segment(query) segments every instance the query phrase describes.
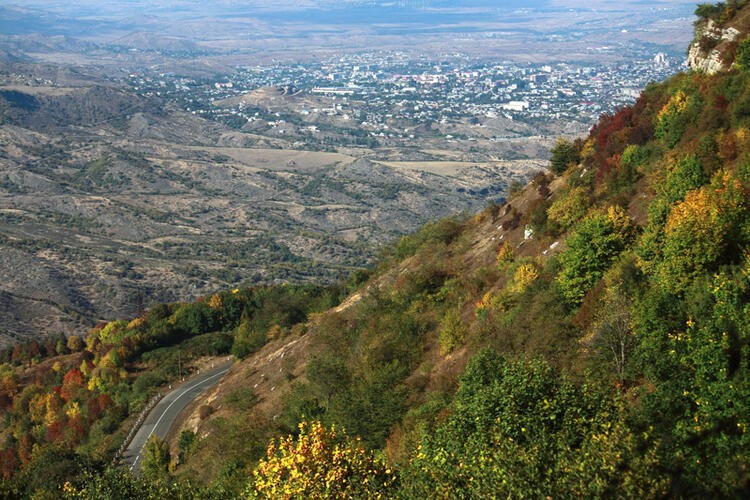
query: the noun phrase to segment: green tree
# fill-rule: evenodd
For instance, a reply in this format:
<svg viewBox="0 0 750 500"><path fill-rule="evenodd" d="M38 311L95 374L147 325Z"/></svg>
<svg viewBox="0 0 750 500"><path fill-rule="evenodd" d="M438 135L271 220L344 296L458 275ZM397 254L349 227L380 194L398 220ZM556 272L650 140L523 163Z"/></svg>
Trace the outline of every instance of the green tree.
<svg viewBox="0 0 750 500"><path fill-rule="evenodd" d="M185 430L180 433L178 444L179 454L179 458L180 462L184 462L185 460L193 451L197 442L197 436L194 431Z"/></svg>
<svg viewBox="0 0 750 500"><path fill-rule="evenodd" d="M574 305L579 304L586 292L591 289L602 276L607 267L611 264L620 252L625 249L632 240L635 234L635 225L620 208L611 207L606 214L601 212L590 215L579 224L577 229L566 241L566 247L560 255L559 260L561 268L557 280L567 300Z"/></svg>
<svg viewBox="0 0 750 500"><path fill-rule="evenodd" d="M559 175L566 171L569 166L577 164L580 160L580 154L574 143L564 138L559 138L551 151L550 169L555 173Z"/></svg>
<svg viewBox="0 0 750 500"><path fill-rule="evenodd" d="M402 495L408 498L442 497L451 498L545 497L603 497L617 495L645 497L664 494L667 482L653 472L654 455L652 448L642 454L638 447L641 443L625 424L623 406L611 397L574 384L541 361L513 362L505 360L492 350L485 350L476 355L468 364L450 409L450 417L433 431L426 433L402 479Z"/></svg>
<svg viewBox="0 0 750 500"><path fill-rule="evenodd" d="M719 2L718 4L708 3L704 3L698 4L695 10L694 15L702 19L718 19L722 14L726 6L724 2Z"/></svg>
<svg viewBox="0 0 750 500"><path fill-rule="evenodd" d="M737 51L737 55L735 61L738 67L743 70L747 70L750 69L750 38L746 38L740 42Z"/></svg>
<svg viewBox="0 0 750 500"><path fill-rule="evenodd" d="M171 458L168 443L154 435L153 434L146 443L144 451L144 456L141 468L144 477L157 481L164 481L169 478L169 467Z"/></svg>
<svg viewBox="0 0 750 500"><path fill-rule="evenodd" d="M692 306L692 313L681 327L664 331L658 328L644 328L638 332L641 343L639 349L646 377L652 389L643 392L642 428L654 428L663 438L659 454L660 469L674 477L672 492L675 497L741 497L750 482L750 437L748 416L750 412L750 299L750 265L746 261L740 269L721 273L709 280L696 281L691 289L691 296L700 297L700 302Z"/></svg>

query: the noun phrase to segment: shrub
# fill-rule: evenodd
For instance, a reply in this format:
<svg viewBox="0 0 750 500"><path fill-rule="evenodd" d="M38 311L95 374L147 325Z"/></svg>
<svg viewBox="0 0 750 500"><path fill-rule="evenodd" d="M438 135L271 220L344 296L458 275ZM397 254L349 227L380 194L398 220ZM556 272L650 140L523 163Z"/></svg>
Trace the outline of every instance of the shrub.
<svg viewBox="0 0 750 500"><path fill-rule="evenodd" d="M292 436L281 438L278 443L272 441L268 446L266 458L260 461L253 473L253 480L246 489L246 496L252 498L383 498L391 496L390 492L395 484L395 476L383 463L365 450L360 438L349 438L345 432L333 428L326 428L319 422L299 423L299 435L297 439Z"/></svg>
<svg viewBox="0 0 750 500"><path fill-rule="evenodd" d="M457 347L463 343L465 334L465 327L458 311L451 309L446 313L441 322L439 330L439 339L440 351L442 355L447 355Z"/></svg>

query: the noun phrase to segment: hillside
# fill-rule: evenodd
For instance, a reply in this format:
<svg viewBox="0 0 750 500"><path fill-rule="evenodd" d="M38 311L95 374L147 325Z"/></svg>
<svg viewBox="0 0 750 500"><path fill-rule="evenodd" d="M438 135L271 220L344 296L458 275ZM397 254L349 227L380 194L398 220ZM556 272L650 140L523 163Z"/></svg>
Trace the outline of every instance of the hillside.
<svg viewBox="0 0 750 500"><path fill-rule="evenodd" d="M454 217L432 222L390 247L374 270L356 273L339 287L267 287L227 290L195 303L159 306L135 319L99 325L67 357L44 359L39 345L9 350L3 370L4 456L4 491L44 491L34 472L54 469L66 495L95 498L119 492L138 497L371 498L587 497L667 497L740 498L750 493L750 255L750 32L739 33L735 57L721 72L690 71L648 87L634 105L604 116L585 139L556 143L548 172L537 175L528 186L471 217ZM148 394L172 380L182 352L193 359L232 352L238 360L222 383L197 403L167 445L155 443L141 479L102 466L116 444ZM732 2L709 11L727 24L750 14L747 2Z"/></svg>
<svg viewBox="0 0 750 500"><path fill-rule="evenodd" d="M483 206L487 198L499 198L510 183L542 165L538 160L463 162L426 162L410 165L390 164L369 160L373 152L364 148L335 152L296 150L291 142L232 130L180 110L158 98L139 97L133 90L81 75L49 75L36 65L18 67L14 78L0 71L0 89L0 244L0 347L22 339L62 333L82 335L101 318L131 317L157 303L192 299L215 290L240 285L287 282L334 282L354 269L371 263L380 246L432 219Z"/></svg>

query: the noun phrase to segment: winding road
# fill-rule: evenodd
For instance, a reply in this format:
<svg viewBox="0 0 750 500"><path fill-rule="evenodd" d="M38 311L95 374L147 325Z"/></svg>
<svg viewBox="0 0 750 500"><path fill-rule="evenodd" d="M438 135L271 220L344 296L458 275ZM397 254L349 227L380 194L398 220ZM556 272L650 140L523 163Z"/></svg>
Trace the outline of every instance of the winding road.
<svg viewBox="0 0 750 500"><path fill-rule="evenodd" d="M150 412L133 438L122 458L122 462L134 472L139 471L145 444L153 434L164 440L179 415L185 407L206 390L218 384L222 376L228 372L232 362L229 361L203 373L165 395Z"/></svg>

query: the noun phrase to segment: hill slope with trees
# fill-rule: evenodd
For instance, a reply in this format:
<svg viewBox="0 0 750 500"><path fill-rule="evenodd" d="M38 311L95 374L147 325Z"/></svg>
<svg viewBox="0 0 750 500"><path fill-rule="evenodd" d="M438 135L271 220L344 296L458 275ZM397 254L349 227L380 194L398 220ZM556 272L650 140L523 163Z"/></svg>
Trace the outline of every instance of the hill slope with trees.
<svg viewBox="0 0 750 500"><path fill-rule="evenodd" d="M94 329L74 353L36 363L19 351L2 370L4 488L9 491L89 498L117 495L146 497L406 497L574 496L595 497L744 497L750 490L750 254L750 65L750 33L742 32L731 69L711 75L694 70L648 87L634 105L602 117L587 138L555 145L550 173L541 173L503 206L492 205L472 218L439 220L393 245L373 271L358 273L338 288L282 287L222 292L196 304L166 305L130 322L116 322ZM239 360L219 387L200 401L171 445L172 464L164 452L142 479L103 465L144 394L170 378L153 375L174 360L177 346L196 355L232 352ZM716 5L726 22L750 12L746 1ZM55 471L50 480L38 485L41 470Z"/></svg>

